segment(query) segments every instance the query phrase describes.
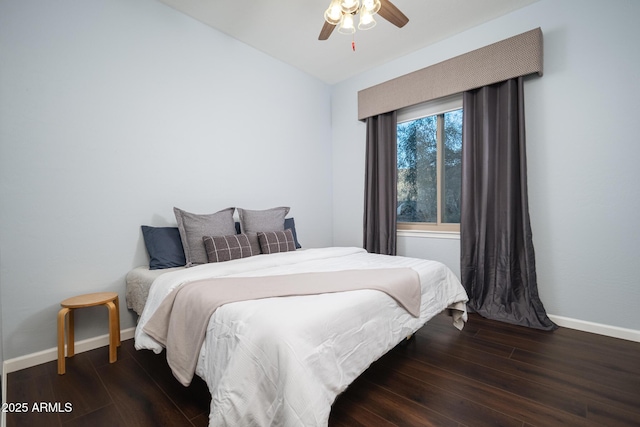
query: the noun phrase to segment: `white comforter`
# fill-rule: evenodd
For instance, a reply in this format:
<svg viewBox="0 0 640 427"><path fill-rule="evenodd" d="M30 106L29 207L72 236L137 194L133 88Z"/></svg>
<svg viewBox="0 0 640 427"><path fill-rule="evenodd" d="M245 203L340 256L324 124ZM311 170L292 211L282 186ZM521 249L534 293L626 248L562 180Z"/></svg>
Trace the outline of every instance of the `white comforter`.
<svg viewBox="0 0 640 427"><path fill-rule="evenodd" d="M282 297L238 302L219 307L210 319L205 340L200 353L196 373L206 380L212 396L209 426L326 426L332 404L336 396L370 365L404 338L417 330L429 319L449 307L458 310L453 322L460 328L466 317L467 294L455 276L445 265L434 261L369 254L360 248L323 248L251 257L222 263L203 265L165 274L154 281L135 333L135 349L150 349L157 353L162 352L162 346L141 330L169 291L187 282L210 277L233 276L261 276L318 271L394 267L411 267L419 273L422 287L421 315L418 319L410 315L389 296L379 291L366 290L307 296Z"/></svg>

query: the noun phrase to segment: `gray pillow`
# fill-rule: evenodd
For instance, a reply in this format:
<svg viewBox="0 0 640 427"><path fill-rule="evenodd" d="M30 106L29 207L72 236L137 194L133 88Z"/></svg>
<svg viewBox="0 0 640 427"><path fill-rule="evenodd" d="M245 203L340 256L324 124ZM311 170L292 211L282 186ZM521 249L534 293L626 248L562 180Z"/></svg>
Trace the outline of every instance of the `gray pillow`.
<svg viewBox="0 0 640 427"><path fill-rule="evenodd" d="M235 234L235 226L233 216L235 208L231 207L212 214L194 214L174 207L174 214L175 214L186 259L186 266L189 267L200 264L206 264L208 260L203 240L203 236L221 236Z"/></svg>
<svg viewBox="0 0 640 427"><path fill-rule="evenodd" d="M248 210L239 208L237 209L240 221L241 229L241 233L271 231L284 231L284 220L290 209L289 207L277 207L266 210Z"/></svg>
<svg viewBox="0 0 640 427"><path fill-rule="evenodd" d="M247 237L249 240L252 251L254 255L262 254L260 245L257 234L256 232L246 232L248 233L244 233Z"/></svg>

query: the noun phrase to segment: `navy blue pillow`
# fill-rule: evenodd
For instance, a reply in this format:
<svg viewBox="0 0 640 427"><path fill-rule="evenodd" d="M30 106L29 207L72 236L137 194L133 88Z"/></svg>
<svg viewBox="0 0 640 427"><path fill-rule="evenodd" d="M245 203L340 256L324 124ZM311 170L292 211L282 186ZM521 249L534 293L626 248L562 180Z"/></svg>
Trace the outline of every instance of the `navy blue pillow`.
<svg viewBox="0 0 640 427"><path fill-rule="evenodd" d="M284 225L285 230L287 229L291 229L295 244L297 250L301 248L301 246L297 239L297 235L295 227L295 223L294 218L285 218ZM235 222L236 234L241 234L241 227L239 222Z"/></svg>
<svg viewBox="0 0 640 427"><path fill-rule="evenodd" d="M150 260L149 266L150 270L163 269L167 268L185 266L186 262L184 251L179 232L178 227L154 227L142 225L141 227L146 247Z"/></svg>
<svg viewBox="0 0 640 427"><path fill-rule="evenodd" d="M297 239L297 235L295 227L295 223L294 218L285 218L284 227L286 229L291 229L296 248L300 250L301 246Z"/></svg>

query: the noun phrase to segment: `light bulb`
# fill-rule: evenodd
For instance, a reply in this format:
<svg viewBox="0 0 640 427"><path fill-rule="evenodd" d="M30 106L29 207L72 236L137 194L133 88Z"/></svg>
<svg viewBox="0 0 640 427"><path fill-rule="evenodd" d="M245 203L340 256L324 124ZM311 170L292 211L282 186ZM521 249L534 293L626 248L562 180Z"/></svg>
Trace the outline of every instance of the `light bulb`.
<svg viewBox="0 0 640 427"><path fill-rule="evenodd" d="M380 0L363 0L362 8L366 10L372 15L376 14L379 10L381 6L381 4Z"/></svg>
<svg viewBox="0 0 640 427"><path fill-rule="evenodd" d="M356 12L359 8L359 0L342 0L340 4L342 11L346 14L350 14Z"/></svg>
<svg viewBox="0 0 640 427"><path fill-rule="evenodd" d="M342 18L342 12L340 4L340 0L332 0L332 1L328 8L325 12L324 17L326 21L330 24L334 25L338 25Z"/></svg>
<svg viewBox="0 0 640 427"><path fill-rule="evenodd" d="M356 29L355 28L353 19L353 15L349 14L344 14L341 23L340 27L338 29L339 32L343 34L350 34L355 33Z"/></svg>
<svg viewBox="0 0 640 427"><path fill-rule="evenodd" d="M363 8L361 9L358 27L359 30L366 30L372 28L376 25L376 21L374 19L372 14L367 10Z"/></svg>

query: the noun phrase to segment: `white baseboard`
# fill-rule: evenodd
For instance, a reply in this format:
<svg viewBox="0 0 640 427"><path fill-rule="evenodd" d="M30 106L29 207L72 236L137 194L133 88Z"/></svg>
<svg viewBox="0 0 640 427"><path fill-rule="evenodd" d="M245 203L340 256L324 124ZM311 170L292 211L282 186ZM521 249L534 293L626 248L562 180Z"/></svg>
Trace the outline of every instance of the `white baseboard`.
<svg viewBox="0 0 640 427"><path fill-rule="evenodd" d="M49 349L4 361L3 366L3 387L6 382L6 374L52 361L57 359L57 347ZM78 341L75 344L75 353L77 354L109 345L109 334ZM134 338L135 328L132 327L121 331L121 340Z"/></svg>
<svg viewBox="0 0 640 427"><path fill-rule="evenodd" d="M586 321L559 316L549 314L548 317L559 326L568 328L597 334L636 342L640 342L640 331Z"/></svg>

